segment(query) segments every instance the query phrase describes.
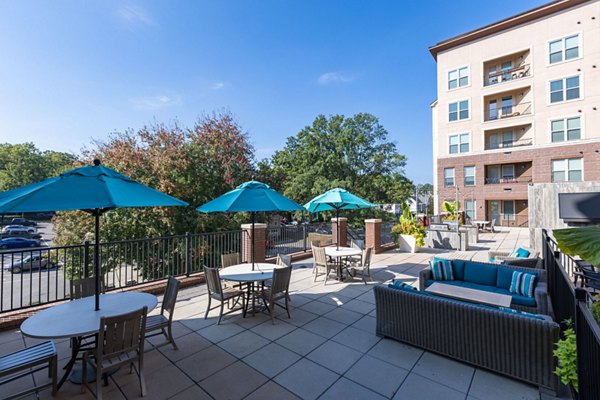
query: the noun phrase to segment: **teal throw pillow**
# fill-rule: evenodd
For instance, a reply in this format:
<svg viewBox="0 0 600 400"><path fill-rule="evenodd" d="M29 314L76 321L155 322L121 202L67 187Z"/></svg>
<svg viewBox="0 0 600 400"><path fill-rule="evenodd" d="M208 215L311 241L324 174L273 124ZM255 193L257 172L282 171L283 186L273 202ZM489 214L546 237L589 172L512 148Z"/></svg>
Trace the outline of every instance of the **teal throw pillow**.
<svg viewBox="0 0 600 400"><path fill-rule="evenodd" d="M514 293L520 295L529 297L533 297L536 281L536 275L518 271L514 271L513 274L511 284L509 290L510 293Z"/></svg>
<svg viewBox="0 0 600 400"><path fill-rule="evenodd" d="M454 280L454 276L452 266L452 260L440 260L432 263L430 261L430 265L432 270L433 279L436 280L445 281Z"/></svg>

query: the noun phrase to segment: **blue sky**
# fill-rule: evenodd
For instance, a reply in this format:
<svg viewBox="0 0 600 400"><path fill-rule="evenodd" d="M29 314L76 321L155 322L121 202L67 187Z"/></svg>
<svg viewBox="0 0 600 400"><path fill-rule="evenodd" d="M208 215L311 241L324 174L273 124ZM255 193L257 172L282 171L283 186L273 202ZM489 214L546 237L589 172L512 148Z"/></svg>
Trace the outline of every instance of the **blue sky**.
<svg viewBox="0 0 600 400"><path fill-rule="evenodd" d="M109 132L140 128L151 121L178 121L190 127L199 115L217 110L230 110L249 134L258 159L270 156L318 115L369 113L376 115L407 159L406 175L417 183L431 182L432 172L430 103L436 98L436 65L427 47L453 36L543 4L540 0L505 1L501 3L459 0L451 1L300 0L158 1L27 1L0 1L0 142L20 143L29 141L41 148L77 153L94 139L104 139Z"/></svg>

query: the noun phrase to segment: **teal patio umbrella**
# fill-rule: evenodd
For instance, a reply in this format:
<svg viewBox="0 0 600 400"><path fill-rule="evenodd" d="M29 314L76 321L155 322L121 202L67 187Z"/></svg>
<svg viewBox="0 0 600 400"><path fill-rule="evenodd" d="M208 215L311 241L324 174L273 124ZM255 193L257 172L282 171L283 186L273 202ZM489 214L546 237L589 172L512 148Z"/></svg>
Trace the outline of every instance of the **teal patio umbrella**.
<svg viewBox="0 0 600 400"><path fill-rule="evenodd" d="M255 214L258 212L289 211L304 210L303 207L292 200L282 195L267 185L253 179L240 185L236 188L220 196L197 208L198 211L206 213L221 212L251 212L252 234L253 239L251 245L252 270L254 270L255 255L254 248L254 234Z"/></svg>
<svg viewBox="0 0 600 400"><path fill-rule="evenodd" d="M45 180L8 191L0 194L0 213L19 212L34 212L80 210L87 212L95 217L94 263L95 289L95 309L99 310L100 267L99 266L100 216L109 210L126 207L181 206L187 206L187 203L137 182L126 176L119 173L112 169L101 166L99 160L94 160L94 165L75 169Z"/></svg>
<svg viewBox="0 0 600 400"><path fill-rule="evenodd" d="M305 208L312 213L335 210L336 212L337 238L336 242L339 250L339 210L359 209L363 209L375 207L376 205L355 195L344 189L340 188L335 188L317 196L304 205Z"/></svg>

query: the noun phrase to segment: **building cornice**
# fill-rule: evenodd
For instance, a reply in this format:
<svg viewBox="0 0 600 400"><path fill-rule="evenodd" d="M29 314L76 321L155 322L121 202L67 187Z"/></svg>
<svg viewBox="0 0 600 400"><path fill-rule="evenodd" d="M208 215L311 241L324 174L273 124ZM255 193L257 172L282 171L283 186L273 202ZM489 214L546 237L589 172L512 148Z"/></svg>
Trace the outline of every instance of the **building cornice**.
<svg viewBox="0 0 600 400"><path fill-rule="evenodd" d="M516 15L471 31L446 40L430 47L429 50L436 61L439 53L450 49L500 32L547 16L590 1L592 0L557 0L552 2Z"/></svg>

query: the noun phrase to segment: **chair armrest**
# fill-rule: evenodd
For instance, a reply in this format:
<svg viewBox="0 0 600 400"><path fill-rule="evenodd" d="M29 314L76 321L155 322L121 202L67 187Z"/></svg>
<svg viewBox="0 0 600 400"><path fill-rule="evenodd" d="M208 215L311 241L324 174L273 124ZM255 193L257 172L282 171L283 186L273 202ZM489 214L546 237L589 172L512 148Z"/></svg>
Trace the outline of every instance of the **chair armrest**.
<svg viewBox="0 0 600 400"><path fill-rule="evenodd" d="M419 272L419 290L424 291L426 287L425 284L426 281L432 279L432 272L430 267L427 267Z"/></svg>
<svg viewBox="0 0 600 400"><path fill-rule="evenodd" d="M510 252L496 251L488 251L488 260L492 258L493 256L494 260L502 260L510 254Z"/></svg>
<svg viewBox="0 0 600 400"><path fill-rule="evenodd" d="M549 315L549 301L547 285L545 282L542 282L537 284L534 292L534 296L536 301L537 309L537 314L542 314Z"/></svg>

